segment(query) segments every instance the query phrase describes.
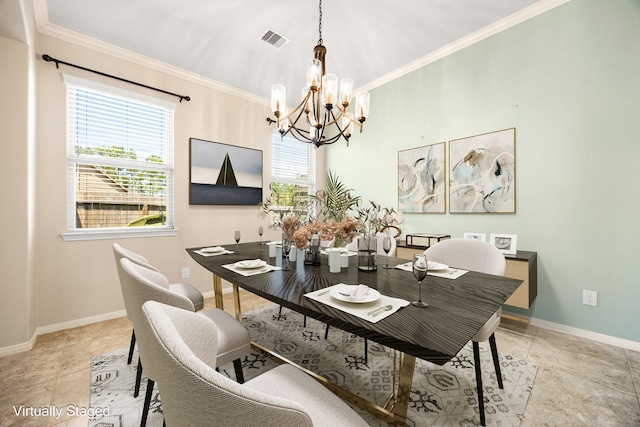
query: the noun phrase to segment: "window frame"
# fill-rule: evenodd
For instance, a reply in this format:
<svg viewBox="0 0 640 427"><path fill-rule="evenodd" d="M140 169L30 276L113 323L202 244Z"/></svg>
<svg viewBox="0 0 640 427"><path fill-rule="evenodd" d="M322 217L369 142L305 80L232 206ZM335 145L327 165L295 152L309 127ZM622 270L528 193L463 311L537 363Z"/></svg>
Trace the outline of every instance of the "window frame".
<svg viewBox="0 0 640 427"><path fill-rule="evenodd" d="M150 96L66 74L63 74L63 80L66 86L66 93L65 97L67 105L66 128L67 135L65 140L66 150L67 215L67 231L60 233L64 241L94 240L103 239L170 236L176 235L178 231L175 227L174 208L175 201L174 190L175 186L174 147L174 110L178 104ZM168 119L165 133L166 143L163 149L166 154L165 162L159 164L102 156L87 156L77 155L74 151L72 142L75 122L69 116L70 108L75 108L70 105L73 100L70 95L76 89L91 92L165 110ZM76 228L76 212L77 208L76 199L76 164L99 165L116 165L121 167L141 169L140 165L144 165L144 169L158 171L166 174L166 203L165 214L167 219L165 225L137 227L125 227Z"/></svg>

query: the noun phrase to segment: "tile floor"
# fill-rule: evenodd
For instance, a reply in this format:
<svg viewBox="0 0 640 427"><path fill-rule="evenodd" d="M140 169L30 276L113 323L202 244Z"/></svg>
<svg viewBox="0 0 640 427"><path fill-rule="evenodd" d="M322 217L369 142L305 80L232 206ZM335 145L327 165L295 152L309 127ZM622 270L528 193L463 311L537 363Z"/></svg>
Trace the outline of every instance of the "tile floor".
<svg viewBox="0 0 640 427"><path fill-rule="evenodd" d="M497 333L498 351L526 360L539 366L538 372L524 418L523 427L542 426L640 426L640 353L619 348L535 327L511 320L504 319ZM40 336L33 350L19 354L0 358L0 426L87 426L87 417L67 415L67 404L86 409L89 403L90 360L92 356L129 346L131 324L127 318L121 318ZM62 417L39 418L15 415L14 404L41 407L52 405L64 409ZM268 302L243 291L242 309L247 312ZM233 314L232 295L225 295L225 308ZM213 307L213 299L207 299L206 306Z"/></svg>

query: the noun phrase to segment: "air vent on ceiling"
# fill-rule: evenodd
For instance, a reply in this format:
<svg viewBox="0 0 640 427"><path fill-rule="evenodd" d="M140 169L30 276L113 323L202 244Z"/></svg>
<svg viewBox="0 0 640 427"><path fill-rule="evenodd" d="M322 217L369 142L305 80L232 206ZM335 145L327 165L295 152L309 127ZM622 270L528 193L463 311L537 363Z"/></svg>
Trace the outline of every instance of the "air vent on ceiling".
<svg viewBox="0 0 640 427"><path fill-rule="evenodd" d="M263 33L260 38L260 39L273 46L277 48L281 47L290 40L280 34L269 28L267 28Z"/></svg>

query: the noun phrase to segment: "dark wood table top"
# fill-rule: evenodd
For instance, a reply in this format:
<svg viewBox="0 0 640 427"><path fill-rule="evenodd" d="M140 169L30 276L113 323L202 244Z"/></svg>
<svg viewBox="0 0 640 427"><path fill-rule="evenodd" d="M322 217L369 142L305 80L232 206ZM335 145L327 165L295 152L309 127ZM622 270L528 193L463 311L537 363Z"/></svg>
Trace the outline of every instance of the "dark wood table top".
<svg viewBox="0 0 640 427"><path fill-rule="evenodd" d="M322 256L322 266L306 266L298 253L297 262L290 262L291 271L277 271L246 277L227 269L222 266L243 260L260 258L273 265L282 266L282 258L268 258L268 246L255 243L239 244L239 253L205 257L193 252L201 247L186 249L194 260L216 275L250 292L325 323L411 355L442 365L454 357L483 325L504 303L522 282L521 280L475 272L469 272L455 280L430 276L422 284L423 300L429 303L429 308L420 308L410 305L376 323L372 323L305 297L304 294L340 283L353 284L364 284L388 296L402 298L411 301L418 298L418 284L412 273L396 269L384 269L385 256L378 256L378 271L370 272L360 271L357 267L357 256L351 256L349 268L343 268L340 273L329 273L327 256ZM388 265L392 266L408 261L390 257ZM235 243L224 246L235 250Z"/></svg>

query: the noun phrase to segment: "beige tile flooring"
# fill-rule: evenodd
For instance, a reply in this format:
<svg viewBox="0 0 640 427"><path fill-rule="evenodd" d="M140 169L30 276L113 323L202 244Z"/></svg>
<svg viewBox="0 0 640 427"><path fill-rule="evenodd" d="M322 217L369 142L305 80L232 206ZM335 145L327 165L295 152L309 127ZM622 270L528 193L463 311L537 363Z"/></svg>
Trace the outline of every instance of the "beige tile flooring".
<svg viewBox="0 0 640 427"><path fill-rule="evenodd" d="M524 426L640 426L640 353L542 329L511 320L503 320L497 334L498 351L537 364L539 369L525 413ZM82 416L69 416L66 412L67 404L86 409L89 403L90 360L92 356L128 346L131 332L131 324L125 317L40 336L33 350L19 354L0 358L0 426L87 426L87 418ZM16 416L12 405L40 407L53 405L64 409L61 419ZM266 304L260 297L242 292L243 311L248 311ZM225 308L233 314L233 303L230 295L225 295ZM206 306L213 307L213 300L207 299Z"/></svg>

